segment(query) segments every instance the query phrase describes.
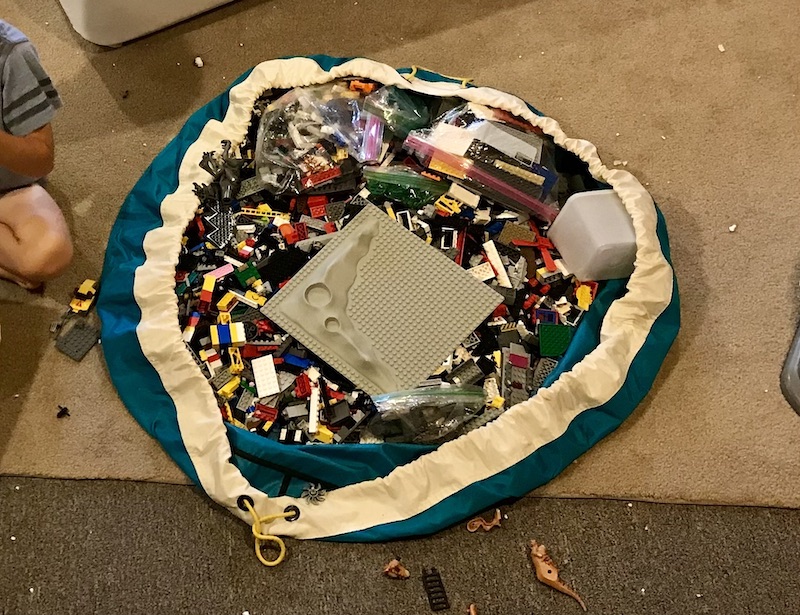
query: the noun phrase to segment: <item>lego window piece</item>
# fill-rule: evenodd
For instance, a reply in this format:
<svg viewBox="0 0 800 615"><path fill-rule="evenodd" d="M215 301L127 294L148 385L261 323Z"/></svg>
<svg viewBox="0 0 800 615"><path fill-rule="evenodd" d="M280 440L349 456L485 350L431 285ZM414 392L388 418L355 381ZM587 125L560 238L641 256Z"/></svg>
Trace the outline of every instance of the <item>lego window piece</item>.
<svg viewBox="0 0 800 615"><path fill-rule="evenodd" d="M411 388L428 376L454 348L484 320L501 301L497 294L437 250L407 231L375 207L368 206L264 306L266 315L296 339L362 389L372 395ZM452 305L460 307L453 314Z"/></svg>

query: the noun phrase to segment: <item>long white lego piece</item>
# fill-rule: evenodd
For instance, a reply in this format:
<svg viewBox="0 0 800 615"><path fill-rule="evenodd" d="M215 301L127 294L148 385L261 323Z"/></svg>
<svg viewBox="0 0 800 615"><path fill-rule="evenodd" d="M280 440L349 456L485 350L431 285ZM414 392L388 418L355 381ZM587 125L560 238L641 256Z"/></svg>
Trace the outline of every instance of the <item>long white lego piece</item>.
<svg viewBox="0 0 800 615"><path fill-rule="evenodd" d="M499 285L506 288L512 288L512 286L506 270L503 264L494 242L490 240L483 244L484 251L496 274L497 280Z"/></svg>
<svg viewBox="0 0 800 615"><path fill-rule="evenodd" d="M308 432L311 434L317 434L319 427L319 416L320 394L320 387L312 384L309 404Z"/></svg>

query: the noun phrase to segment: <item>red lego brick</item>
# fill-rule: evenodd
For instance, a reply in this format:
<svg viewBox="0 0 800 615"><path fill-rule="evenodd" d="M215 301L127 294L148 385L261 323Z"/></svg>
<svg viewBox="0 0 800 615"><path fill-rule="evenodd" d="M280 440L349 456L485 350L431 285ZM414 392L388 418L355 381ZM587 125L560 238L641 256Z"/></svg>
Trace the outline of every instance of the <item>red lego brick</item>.
<svg viewBox="0 0 800 615"><path fill-rule="evenodd" d="M255 409L252 415L255 419L259 420L268 421L276 421L278 414L278 409L259 403L255 403Z"/></svg>
<svg viewBox="0 0 800 615"><path fill-rule="evenodd" d="M298 399L302 399L310 397L311 391L310 380L306 374L300 374L295 381L295 386L294 391L295 395Z"/></svg>

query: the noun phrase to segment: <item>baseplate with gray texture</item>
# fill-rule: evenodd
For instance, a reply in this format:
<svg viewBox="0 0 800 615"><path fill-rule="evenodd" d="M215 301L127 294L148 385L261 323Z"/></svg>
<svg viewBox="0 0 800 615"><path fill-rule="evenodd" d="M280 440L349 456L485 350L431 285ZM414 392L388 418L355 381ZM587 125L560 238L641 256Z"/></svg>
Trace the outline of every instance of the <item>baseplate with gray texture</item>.
<svg viewBox="0 0 800 615"><path fill-rule="evenodd" d="M374 206L368 205L266 304L265 314L300 342L363 390L372 395L411 388L435 371L447 355L485 319L501 301L500 296L436 249L415 236Z"/></svg>

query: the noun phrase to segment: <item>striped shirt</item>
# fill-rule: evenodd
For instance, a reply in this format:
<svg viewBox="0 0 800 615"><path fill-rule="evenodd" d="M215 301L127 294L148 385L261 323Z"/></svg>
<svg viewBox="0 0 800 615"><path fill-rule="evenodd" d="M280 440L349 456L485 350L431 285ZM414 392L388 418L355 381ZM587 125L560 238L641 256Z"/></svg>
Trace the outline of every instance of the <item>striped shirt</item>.
<svg viewBox="0 0 800 615"><path fill-rule="evenodd" d="M24 136L50 123L62 104L58 94L40 63L36 50L24 34L4 21L0 20L0 129L15 136ZM41 178L34 178L22 176L0 167L0 192L31 184Z"/></svg>

